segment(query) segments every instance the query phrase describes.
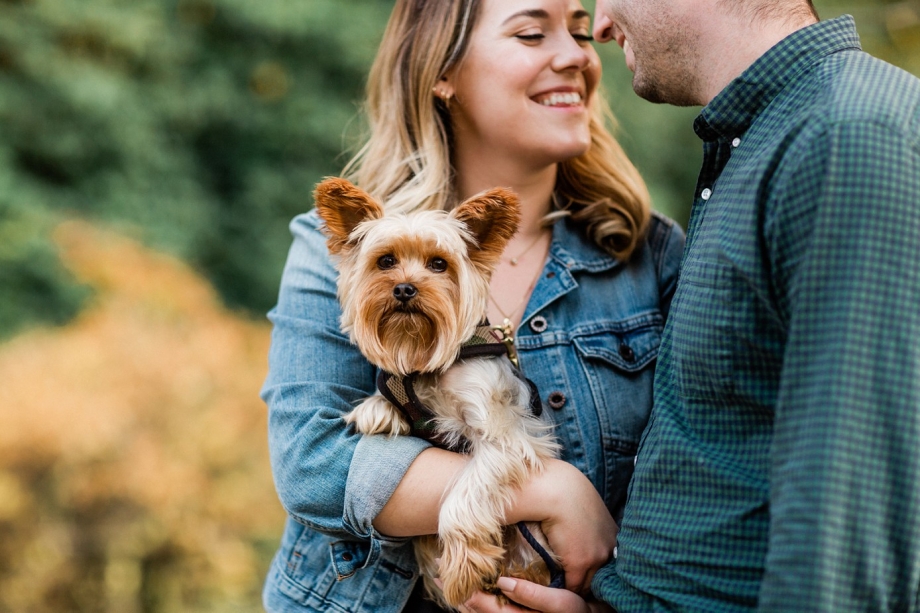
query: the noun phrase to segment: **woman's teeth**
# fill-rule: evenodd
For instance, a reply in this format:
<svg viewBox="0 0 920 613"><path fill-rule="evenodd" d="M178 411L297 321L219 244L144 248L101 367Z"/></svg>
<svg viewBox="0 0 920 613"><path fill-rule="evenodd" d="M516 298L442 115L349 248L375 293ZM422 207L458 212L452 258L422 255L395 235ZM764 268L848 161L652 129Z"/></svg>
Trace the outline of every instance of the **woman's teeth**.
<svg viewBox="0 0 920 613"><path fill-rule="evenodd" d="M540 100L540 104L546 106L575 105L581 103L582 99L581 95L577 93L554 93Z"/></svg>

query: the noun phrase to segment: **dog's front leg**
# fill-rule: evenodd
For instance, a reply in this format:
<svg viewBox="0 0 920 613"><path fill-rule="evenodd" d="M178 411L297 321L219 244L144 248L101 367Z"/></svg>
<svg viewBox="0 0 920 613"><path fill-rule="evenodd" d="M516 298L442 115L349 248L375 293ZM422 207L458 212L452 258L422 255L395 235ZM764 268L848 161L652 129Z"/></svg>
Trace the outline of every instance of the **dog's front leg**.
<svg viewBox="0 0 920 613"><path fill-rule="evenodd" d="M410 427L397 408L378 392L363 401L344 417L346 423L353 424L357 432L368 435L379 434L406 435L410 434Z"/></svg>
<svg viewBox="0 0 920 613"><path fill-rule="evenodd" d="M511 437L500 439L473 441L469 462L459 476L442 503L439 518L439 536L442 547L440 574L445 598L453 607L462 604L478 589L491 589L502 572L505 550L503 540L506 512L511 502L513 490L521 486L531 474L541 469L544 457L530 445L535 442L526 437Z"/></svg>
<svg viewBox="0 0 920 613"><path fill-rule="evenodd" d="M471 454L470 460L444 499L439 515L439 538L442 546L439 575L445 600L455 608L470 598L475 591L493 586L499 575L505 551L502 542L505 508L509 498L501 489L500 481L492 463L505 461L494 450L480 448Z"/></svg>

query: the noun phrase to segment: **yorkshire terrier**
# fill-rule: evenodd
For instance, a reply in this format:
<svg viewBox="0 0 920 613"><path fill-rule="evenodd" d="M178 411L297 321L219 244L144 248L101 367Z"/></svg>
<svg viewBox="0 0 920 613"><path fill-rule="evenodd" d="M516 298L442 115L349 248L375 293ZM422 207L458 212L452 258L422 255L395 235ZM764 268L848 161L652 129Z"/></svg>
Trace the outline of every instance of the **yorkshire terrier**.
<svg viewBox="0 0 920 613"><path fill-rule="evenodd" d="M330 253L337 257L338 295L342 309L341 328L380 371L378 390L344 417L360 434L421 435L439 446L469 454L469 461L443 498L438 519L438 534L414 538L415 552L429 597L453 609L480 589L497 593L494 582L503 574L558 586L562 572L536 522L506 527L505 515L514 490L543 468L545 462L559 453L549 425L539 419L539 396L509 358L515 354L489 326L486 315L490 278L508 241L516 232L520 219L519 201L513 192L498 188L476 195L449 212L439 210L387 215L372 197L344 179L329 178L318 185L314 194L317 212L323 220ZM440 590L432 579L440 578Z"/></svg>

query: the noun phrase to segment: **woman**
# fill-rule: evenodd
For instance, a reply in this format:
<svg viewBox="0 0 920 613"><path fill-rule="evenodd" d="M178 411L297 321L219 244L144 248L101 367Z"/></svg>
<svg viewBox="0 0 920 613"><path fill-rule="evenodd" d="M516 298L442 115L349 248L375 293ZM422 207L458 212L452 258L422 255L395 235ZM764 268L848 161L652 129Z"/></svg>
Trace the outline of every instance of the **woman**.
<svg viewBox="0 0 920 613"><path fill-rule="evenodd" d="M576 0L397 0L369 79L367 108L371 138L343 173L391 210L451 207L483 189L506 185L520 196L524 220L493 277L489 317L514 337L523 370L537 385L564 450L562 458L516 493L507 521L542 520L550 542L565 564L567 588L586 593L594 571L610 557L639 439L650 410L654 358L676 278L683 236L673 223L649 212L648 196L640 177L603 125L607 106L597 92L601 65L590 43L590 17ZM418 575L408 537L436 532L439 499L466 459L411 437L357 436L341 420L356 402L374 391L374 370L339 330L334 271L314 212L291 223L295 239L284 274L278 305L270 315L274 325L269 374L262 395L269 407L270 449L278 493L290 516L264 590L267 611L426 611L414 589Z"/></svg>

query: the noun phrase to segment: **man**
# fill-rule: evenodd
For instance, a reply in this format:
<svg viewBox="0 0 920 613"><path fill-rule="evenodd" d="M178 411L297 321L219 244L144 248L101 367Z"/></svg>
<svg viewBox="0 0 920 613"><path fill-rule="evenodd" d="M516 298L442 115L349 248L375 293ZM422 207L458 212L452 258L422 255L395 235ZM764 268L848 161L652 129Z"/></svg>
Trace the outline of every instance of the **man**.
<svg viewBox="0 0 920 613"><path fill-rule="evenodd" d="M601 42L614 40L623 47L637 93L653 102L705 106L693 128L704 143L704 162L695 196L680 279L659 354L655 407L641 447L618 540L617 558L594 575L593 591L621 613L664 611L822 611L920 611L920 80L863 53L850 16L820 23L809 0L599 0L594 36ZM512 599L545 611L587 610L569 595L505 578L501 584Z"/></svg>

